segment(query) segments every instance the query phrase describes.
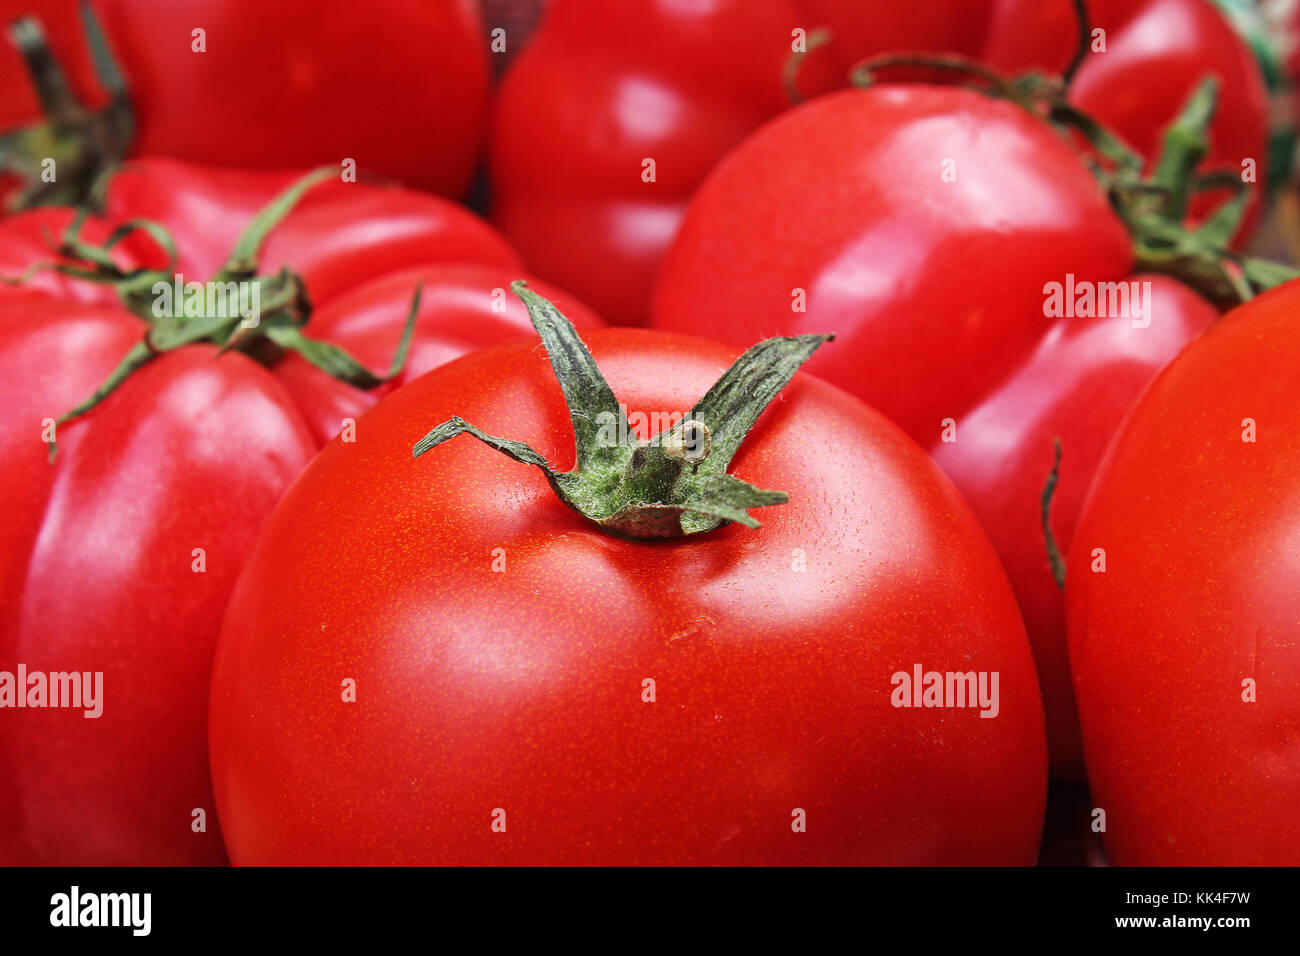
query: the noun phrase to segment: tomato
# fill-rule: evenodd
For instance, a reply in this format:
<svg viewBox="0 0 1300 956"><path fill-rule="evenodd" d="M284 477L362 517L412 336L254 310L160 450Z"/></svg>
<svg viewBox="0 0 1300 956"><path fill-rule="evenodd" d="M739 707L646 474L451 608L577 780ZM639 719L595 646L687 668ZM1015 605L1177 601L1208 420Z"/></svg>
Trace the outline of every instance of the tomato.
<svg viewBox="0 0 1300 956"><path fill-rule="evenodd" d="M1030 654L1005 577L975 520L929 458L894 426L846 394L808 376L795 379L740 446L733 472L760 487L788 492L788 504L762 509L762 527L727 526L665 541L616 536L559 500L543 475L463 436L412 460L412 445L431 425L457 414L492 434L525 440L560 469L575 462L573 423L588 437L598 414L566 405L541 348L522 342L484 349L441 367L382 400L361 419L357 444L329 444L276 509L231 601L214 665L210 744L218 804L231 858L237 864L1033 863L1041 830L1046 761L1041 712ZM635 330L596 330L585 339L639 440L672 411L692 408L736 354L706 340ZM891 674L927 669L1000 672L999 714L891 706ZM581 363L586 350L567 341L547 344L556 361ZM730 415L701 411L690 417L712 427L715 453Z"/></svg>
<svg viewBox="0 0 1300 956"><path fill-rule="evenodd" d="M1293 584L1299 568L1295 517L1300 506L1300 431L1295 422L1300 345L1294 326L1300 288L1294 281L1232 312L1181 353L1148 387L1105 456L1076 531L1067 578L1070 652L1094 806L1105 811L1105 842L1112 861L1124 865L1295 865L1300 862L1300 765L1295 744L1300 722L1300 602Z"/></svg>
<svg viewBox="0 0 1300 956"><path fill-rule="evenodd" d="M248 357L196 345L148 365L90 416L61 430L58 465L49 466L41 420L56 417L92 392L140 337L139 322L121 310L50 300L0 302L0 445L0 491L11 505L0 535L0 585L6 600L0 623L0 671L100 673L102 716L87 718L83 709L5 709L0 727L0 860L22 864L212 864L224 861L204 753L206 685L217 626L236 574L270 508L316 448L285 389Z"/></svg>
<svg viewBox="0 0 1300 956"><path fill-rule="evenodd" d="M1052 515L1055 537L1067 547L1079 502L1106 442L1147 379L1217 315L1215 308L1171 277L1136 275L1129 233L1075 153L1050 127L1017 106L966 89L901 85L829 94L777 118L726 158L697 194L657 284L653 321L656 328L708 334L736 346L756 336L832 329L840 343L813 356L809 368L885 413L934 454L989 530L1025 612L1044 690L1055 774L1080 778L1082 767L1066 660L1063 601L1052 574L1040 521L1040 493L1053 464L1053 438L1063 439L1059 500ZM1048 316L1050 283L1102 284L1151 283L1144 328L1127 315Z"/></svg>
<svg viewBox="0 0 1300 956"><path fill-rule="evenodd" d="M338 381L292 352L263 366L239 350L218 355L215 343L196 343L165 351L136 371L89 413L57 426L58 458L48 462L45 427L92 393L144 335L146 322L101 295L113 289L42 271L46 281L0 291L0 491L10 507L0 535L0 704L4 703L3 673L102 673L102 716L88 718L78 709L0 709L0 861L31 864L209 864L223 861L206 756L206 712L212 650L230 589L270 508L319 447L399 382L485 343L515 338L530 327L523 306L503 293L519 272L510 249L488 227L447 201L399 189L337 182L318 186L272 230L260 257L263 274L287 266L298 270L312 306L306 331L343 348L367 367L384 369L392 359L416 286L424 286L406 366L394 379L368 393ZM212 275L217 249L247 224L248 213L268 202L292 176L205 170L171 162L142 162L109 187L105 220L89 220L84 237L104 236L118 218L160 212L183 251L176 266L190 279ZM21 257L48 226L67 227L68 212L54 209L24 213L0 225L5 270L22 270ZM123 270L146 265L159 254L149 240L136 236L114 249ZM577 303L568 304L584 326L600 321ZM196 809L207 813L206 829L194 830Z"/></svg>
<svg viewBox="0 0 1300 956"><path fill-rule="evenodd" d="M531 270L570 289L615 322L644 324L655 270L676 235L689 198L723 154L790 104L781 84L795 29L830 28L832 42L810 49L797 84L808 95L845 84L850 65L865 57L900 50L960 53L1005 70L1066 68L1078 41L1072 0L911 0L733 0L693 5L663 0L554 0L530 44L511 67L499 92L490 155L493 194L492 217L523 255ZM1265 182L1269 105L1263 74L1247 45L1208 0L1089 0L1090 21L1106 35L1106 50L1087 55L1073 80L1070 99L1150 156L1156 137L1206 74L1218 77L1222 88L1207 165L1240 173L1244 159L1255 159L1256 182ZM654 181L646 181L646 160L654 160Z"/></svg>
<svg viewBox="0 0 1300 956"><path fill-rule="evenodd" d="M283 169L354 159L359 168L450 196L463 194L473 173L485 119L488 85L486 40L474 0L441 0L437 3L385 0L368 3L360 16L349 6L300 0L187 0L95 0L94 8L125 76L136 120L130 155L162 155L235 167ZM76 0L2 0L0 14L6 24L24 13L40 18L52 48L83 101L99 107L107 97L91 68L90 51ZM0 54L0 130L38 122L42 109L18 51L6 48ZM75 163L70 156L59 177L71 176ZM201 53L193 31L205 30ZM340 16L348 17L348 29L340 29Z"/></svg>

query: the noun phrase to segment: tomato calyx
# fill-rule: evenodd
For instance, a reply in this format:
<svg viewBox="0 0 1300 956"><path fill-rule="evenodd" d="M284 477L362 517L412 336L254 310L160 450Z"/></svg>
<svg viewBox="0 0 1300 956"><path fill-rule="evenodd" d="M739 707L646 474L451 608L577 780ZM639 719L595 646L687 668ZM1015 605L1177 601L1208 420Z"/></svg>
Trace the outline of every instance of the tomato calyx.
<svg viewBox="0 0 1300 956"><path fill-rule="evenodd" d="M330 168L320 168L299 179L263 208L245 229L225 263L207 283L184 282L173 270L177 259L175 243L163 225L146 220L131 220L116 228L101 246L82 240L78 234L89 213L79 210L56 249L62 260L36 264L33 269L48 268L82 280L113 284L124 306L148 324L142 339L125 355L105 382L89 397L56 420L57 426L86 414L116 390L130 375L163 354L194 344L218 345L219 353L237 349L269 367L287 352L294 352L330 376L360 389L371 390L397 377L405 366L422 295L422 284L415 287L402 335L389 370L381 375L369 370L344 350L328 342L310 338L302 331L313 309L303 279L286 266L274 274L258 275L259 252L266 237L311 189L337 174ZM145 267L124 270L112 259L111 249L134 232L146 232L166 254L168 263L163 268ZM49 441L49 458L52 463L58 451L54 438Z"/></svg>
<svg viewBox="0 0 1300 956"><path fill-rule="evenodd" d="M1180 113L1165 131L1158 160L1150 174L1143 176L1141 159L1134 154L1112 170L1094 170L1107 191L1112 205L1132 235L1137 270L1171 274L1225 311L1247 301L1259 293L1299 276L1300 272L1279 262L1239 254L1230 247L1250 198L1246 183L1239 174L1227 170L1200 176L1195 170L1208 151L1208 132L1217 107L1218 81L1208 75L1191 95ZM1233 194L1196 227L1186 225L1186 216L1194 193L1226 190Z"/></svg>
<svg viewBox="0 0 1300 956"><path fill-rule="evenodd" d="M725 470L761 413L830 334L771 338L748 349L677 424L646 441L637 438L612 390L572 324L550 301L528 289L521 279L510 286L524 304L543 343L569 409L576 442L576 466L571 472L557 472L530 445L489 435L457 415L434 428L412 447L414 460L455 436L466 433L513 459L541 469L557 496L568 506L610 532L631 539L675 538L709 531L733 521L753 529L761 526L746 509L788 502L786 492L758 489Z"/></svg>
<svg viewBox="0 0 1300 956"><path fill-rule="evenodd" d="M81 1L81 17L97 78L108 96L106 105L98 110L89 109L77 99L60 64L51 50L40 20L33 16L22 17L11 24L8 37L21 54L46 118L0 137L0 168L17 176L23 185L8 202L12 209L27 209L35 206L75 204L88 195L97 177L124 158L135 133L135 119L127 83L103 30L86 0ZM46 163L52 161L51 178L46 179Z"/></svg>
<svg viewBox="0 0 1300 956"><path fill-rule="evenodd" d="M1283 264L1239 254L1230 247L1251 196L1245 179L1228 169L1200 176L1196 168L1208 153L1208 131L1217 106L1218 83L1212 75L1204 78L1163 136L1160 155L1149 175L1143 157L1095 119L1067 102L1065 80L1033 71L1010 78L966 56L942 54L890 53L860 62L851 72L851 84L864 89L875 84L882 72L899 68L923 70L928 78L942 77L967 80L983 94L1008 100L1058 129L1064 135L1081 137L1095 155L1082 156L1130 233L1137 270L1171 275L1223 309L1232 308L1277 285L1300 276L1300 272ZM1231 191L1231 195L1200 224L1189 225L1186 218L1192 196L1201 192Z"/></svg>

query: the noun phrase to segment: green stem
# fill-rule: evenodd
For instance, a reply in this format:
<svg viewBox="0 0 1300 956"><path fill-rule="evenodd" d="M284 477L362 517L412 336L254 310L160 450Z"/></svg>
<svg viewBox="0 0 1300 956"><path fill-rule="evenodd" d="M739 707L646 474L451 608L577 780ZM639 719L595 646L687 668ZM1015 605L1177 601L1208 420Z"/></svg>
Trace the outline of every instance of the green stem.
<svg viewBox="0 0 1300 956"><path fill-rule="evenodd" d="M1296 278L1300 273L1289 266L1238 254L1231 247L1251 197L1246 183L1225 171L1199 176L1195 170L1207 153L1209 129L1217 106L1218 83L1208 76L1197 87L1180 113L1164 132L1160 156L1151 175L1143 178L1138 170L1124 169L1102 176L1113 206L1131 233L1137 270L1170 274L1225 310L1229 309L1280 283ZM1189 228L1185 222L1191 196L1206 189L1230 189L1234 194L1197 227Z"/></svg>
<svg viewBox="0 0 1300 956"><path fill-rule="evenodd" d="M1089 52L1091 45L1091 25L1086 0L1073 0L1075 11L1077 27L1077 39L1075 51L1071 61L1062 74L1063 82L1067 89Z"/></svg>
<svg viewBox="0 0 1300 956"><path fill-rule="evenodd" d="M81 19L97 78L108 96L107 105L93 112L78 100L52 51L40 21L32 16L21 17L10 26L9 38L22 57L44 114L43 120L0 136L0 167L17 174L24 184L10 204L19 209L40 205L70 205L83 201L101 172L123 159L134 136L135 120L127 84L106 37L88 2L81 0ZM54 161L54 180L47 182L43 175L45 160Z"/></svg>
<svg viewBox="0 0 1300 956"><path fill-rule="evenodd" d="M567 505L610 532L633 539L673 538L708 531L732 521L754 529L760 526L747 509L783 503L789 499L784 492L759 489L726 472L726 468L760 415L812 353L832 335L810 335L769 339L747 350L680 422L646 442L636 438L614 394L576 330L552 303L517 281L510 287L522 300L545 347L570 412L576 443L576 467L570 472L555 472L540 453L524 443L492 436L457 416L435 427L412 447L416 459L455 436L466 433L517 461L541 469L556 495Z"/></svg>
<svg viewBox="0 0 1300 956"><path fill-rule="evenodd" d="M970 79L983 85L994 94L1032 110L1033 106L1016 83L995 70L977 61L959 54L942 54L895 52L872 57L862 61L850 69L850 84L862 88L870 87L878 82L878 73L895 68L920 68L946 75Z"/></svg>
<svg viewBox="0 0 1300 956"><path fill-rule="evenodd" d="M1208 153L1208 134L1217 103L1218 81L1207 75L1163 135L1161 153L1150 176L1144 174L1144 158L1098 121L1067 102L1065 85L1059 80L1032 72L1010 79L967 57L940 54L892 53L867 60L852 69L851 82L861 87L873 84L879 71L895 67L915 67L971 80L982 93L1007 99L1056 126L1064 135L1083 137L1101 161L1084 157L1131 236L1135 262L1139 270L1163 273L1177 278L1222 309L1231 308L1274 286L1300 276L1300 272L1286 265L1242 256L1230 247L1251 197L1246 183L1225 169L1198 175L1197 167ZM1234 194L1198 226L1192 227L1186 223L1191 196L1209 189L1231 189Z"/></svg>
<svg viewBox="0 0 1300 956"><path fill-rule="evenodd" d="M302 330L313 310L302 278L285 267L275 274L257 275L260 250L267 236L312 188L330 179L336 172L329 167L315 170L290 185L252 219L227 260L208 285L223 290L215 315L207 312L208 297L196 316L181 301L174 302L170 313L155 314L162 286L170 290L179 278L172 273L176 259L175 242L163 226L146 220L134 220L117 227L101 246L83 241L78 234L88 214L79 212L64 235L57 251L76 261L39 264L87 281L113 284L126 307L149 324L142 342L133 348L95 392L57 420L57 426L88 413L111 394L136 371L159 356L196 343L211 343L223 351L239 350L262 362L274 361L290 350L332 377L363 390L371 390L397 377L405 366L422 297L422 286L416 286L393 362L385 374L372 372L338 346L308 337ZM169 255L167 269L121 270L109 254L116 244L134 231L147 231ZM246 316L233 306L227 291L233 287L241 304L246 297L260 306L257 316ZM51 463L58 452L53 440L49 444Z"/></svg>
<svg viewBox="0 0 1300 956"><path fill-rule="evenodd" d="M1062 449L1060 438L1053 438L1054 454L1053 464L1046 481L1040 498L1041 522L1047 555L1052 574L1059 588L1063 591L1065 585L1066 563L1062 555L1050 525L1050 509L1058 482Z"/></svg>
<svg viewBox="0 0 1300 956"><path fill-rule="evenodd" d="M783 65L782 80L784 90L791 105L802 103L805 99L798 85L798 76L805 58L815 50L829 43L833 37L831 31L825 28L818 28L807 34L805 41L805 50L798 52L792 52Z"/></svg>

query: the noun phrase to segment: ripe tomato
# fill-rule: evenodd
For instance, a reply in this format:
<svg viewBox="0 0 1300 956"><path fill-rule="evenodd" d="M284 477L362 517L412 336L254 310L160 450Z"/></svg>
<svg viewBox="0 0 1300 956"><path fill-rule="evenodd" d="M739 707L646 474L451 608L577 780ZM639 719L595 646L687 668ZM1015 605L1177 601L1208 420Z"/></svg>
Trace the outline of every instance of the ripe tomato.
<svg viewBox="0 0 1300 956"><path fill-rule="evenodd" d="M449 196L463 194L472 174L485 121L488 87L486 40L474 0L442 0L436 3L384 0L367 3L363 16L348 6L303 0L186 0L94 0L93 6L124 73L136 119L131 155L163 155L236 167L283 169L354 159L360 168ZM80 99L97 107L106 95L95 78L77 0L0 0L0 17L6 25L24 13L38 16ZM0 53L0 131L39 121L40 105L19 53L7 46ZM195 50L197 29L205 31L203 52Z"/></svg>
<svg viewBox="0 0 1300 956"><path fill-rule="evenodd" d="M699 190L660 275L652 318L656 328L704 333L736 346L753 337L828 329L840 336L839 345L813 356L809 368L885 413L934 454L988 528L1026 614L1043 684L1055 773L1082 776L1077 727L1066 668L1063 602L1047 559L1038 498L1053 461L1053 437L1064 439L1059 503L1052 516L1056 538L1067 546L1078 503L1106 442L1144 382L1217 314L1211 305L1171 278L1135 275L1129 233L1075 153L1050 127L1018 107L966 89L900 85L828 94L772 121L727 157ZM1129 316L1047 316L1048 282L1089 284L1150 281L1149 326L1136 328Z"/></svg>
<svg viewBox="0 0 1300 956"><path fill-rule="evenodd" d="M263 366L238 350L218 356L215 343L187 344L149 361L90 412L58 426L58 459L48 463L43 420L57 418L93 392L149 328L141 318L102 298L110 289L43 272L32 286L5 287L0 299L0 490L10 507L0 535L0 672L102 672L102 717L86 719L81 710L0 709L0 861L31 864L213 864L225 859L213 811L206 751L206 711L212 649L233 581L271 507L320 446L395 384L479 345L516 337L530 327L523 307L502 292L518 274L512 251L487 227L448 201L397 189L341 183L319 186L271 232L262 256L262 272L296 268L313 303L307 333L341 346L370 369L389 365L417 284L424 287L406 367L394 380L368 393L337 381L293 353ZM247 224L248 213L274 197L287 177L142 162L110 187L106 214L130 218L146 210L164 214L182 250L177 266L190 278L208 278L219 245ZM67 211L49 209L14 216L0 226L4 270L19 271L44 254L32 251L35 235L48 226L66 227ZM158 256L149 242L115 246L121 268L135 268ZM88 222L84 235L105 235L114 220ZM195 809L207 811L207 831L191 831ZM572 302L580 323L599 324L598 318Z"/></svg>
<svg viewBox="0 0 1300 956"><path fill-rule="evenodd" d="M741 445L733 471L762 487L788 491L789 504L764 509L761 529L730 526L677 539L647 541L614 536L559 501L543 476L463 436L412 461L412 445L433 424L457 414L497 435L524 439L559 468L575 463L573 423L588 434L593 416L568 410L541 348L524 342L488 348L441 367L381 401L361 420L357 444L329 444L276 509L231 601L214 666L210 743L218 803L231 859L240 864L1033 863L1041 828L1046 768L1041 706L1022 626L995 555L961 499L922 451L889 422L849 396L808 376L793 381ZM736 354L706 340L636 330L597 330L586 340L640 440L651 437L644 418L692 408ZM1002 705L995 720L974 712L891 707L891 675L918 663L935 670L999 671ZM587 351L566 343L548 348L564 362ZM691 416L717 429L729 417ZM806 812L806 833L791 829Z"/></svg>
<svg viewBox="0 0 1300 956"><path fill-rule="evenodd" d="M0 671L102 673L102 717L86 718L82 709L7 709L0 711L0 858L10 864L214 864L224 861L205 759L206 690L213 642L233 581L268 511L315 451L315 444L286 391L267 370L237 352L216 358L213 346L192 346L147 365L85 419L60 427L58 464L48 463L42 422L59 416L94 391L141 336L141 323L118 307L80 306L62 299L0 300L0 488L10 508L0 528ZM194 810L206 813L206 830L195 833Z"/></svg>
<svg viewBox="0 0 1300 956"><path fill-rule="evenodd" d="M1125 865L1300 865L1300 699L1300 604L1294 582L1300 569L1296 517L1300 509L1300 433L1294 413L1300 399L1300 342L1294 328L1300 285L1292 282L1232 312L1181 353L1148 387L1105 456L1075 533L1067 580L1070 652L1094 806L1106 811L1104 838L1111 861Z"/></svg>
<svg viewBox="0 0 1300 956"><path fill-rule="evenodd" d="M808 95L844 85L851 63L892 50L953 52L982 60L1002 70L1064 70L1076 46L1078 33L1072 0L962 0L731 0L693 5L665 0L553 0L536 35L506 75L497 102L490 156L493 191L492 217L523 255L531 270L569 288L615 322L643 324L655 271L678 230L688 199L719 159L753 130L790 105L782 83L795 29L830 28L832 41L809 51L798 85ZM1258 183L1266 178L1269 109L1263 71L1228 21L1208 0L1089 0L1090 21L1105 32L1105 52L1089 53L1074 78L1069 98L1150 156L1156 137L1206 74L1218 77L1222 90L1207 165L1240 173L1243 159L1256 159ZM644 181L646 160L655 161L655 181Z"/></svg>

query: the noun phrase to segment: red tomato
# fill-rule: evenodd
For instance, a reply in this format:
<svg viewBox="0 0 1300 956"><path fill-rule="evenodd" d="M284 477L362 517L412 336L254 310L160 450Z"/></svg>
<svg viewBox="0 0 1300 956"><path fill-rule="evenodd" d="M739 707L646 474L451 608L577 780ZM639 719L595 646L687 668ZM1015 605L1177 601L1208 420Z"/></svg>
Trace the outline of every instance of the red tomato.
<svg viewBox="0 0 1300 956"><path fill-rule="evenodd" d="M1041 829L1047 761L1032 660L1006 579L974 518L932 462L892 424L840 391L807 376L793 382L743 443L733 471L761 487L787 490L790 503L764 510L762 528L727 527L674 541L616 538L561 503L542 475L463 436L412 461L412 444L432 425L457 413L495 435L526 440L560 468L575 461L570 416L542 349L522 342L489 348L442 367L383 400L360 421L358 443L328 445L276 509L231 601L214 666L211 745L218 804L231 858L238 864L1033 863ZM735 355L704 340L635 330L608 330L588 335L591 351L630 418L690 409ZM935 670L998 671L1000 714L891 707L891 675L920 663ZM803 810L807 832L791 830Z"/></svg>
<svg viewBox="0 0 1300 956"><path fill-rule="evenodd" d="M273 503L320 446L395 384L485 343L517 337L530 328L524 308L503 292L519 272L510 249L474 216L443 200L398 189L341 183L319 187L271 235L262 258L263 272L287 265L299 269L315 307L306 331L341 346L371 369L389 366L417 283L425 286L407 366L397 379L369 394L339 382L292 354L265 368L238 351L217 358L214 345L189 345L154 359L87 415L58 426L58 459L48 463L43 420L57 418L93 392L144 334L146 324L117 305L86 304L71 295L87 287L62 278L34 289L7 289L0 298L0 488L10 509L0 532L0 672L103 672L103 715L87 719L80 710L0 710L0 861L33 864L214 864L224 858L211 796L205 745L206 706L212 649L233 581ZM144 162L112 184L106 208L113 217L162 212L183 247L194 241L195 253L179 257L188 277L207 278L215 251L282 187L285 176L206 171L177 164ZM40 226L61 225L59 210L43 210L7 220L0 230L6 269L30 264L17 261ZM146 243L118 247L125 267L157 253ZM191 832L193 810L208 812L206 832ZM596 317L570 301L581 324L600 324Z"/></svg>
<svg viewBox="0 0 1300 956"><path fill-rule="evenodd" d="M94 6L125 74L137 119L132 155L164 155L236 167L284 169L354 159L360 168L453 197L464 193L473 172L485 118L488 84L486 40L474 0L371 0L360 14L353 5L303 0L94 0ZM94 77L76 0L0 0L0 16L6 24L24 13L40 17L53 48L85 102L101 105L105 96ZM41 110L19 53L8 47L0 52L0 128L7 130L40 120ZM194 30L204 30L204 52L196 52Z"/></svg>
<svg viewBox="0 0 1300 956"><path fill-rule="evenodd" d="M83 709L5 709L0 731L0 858L9 864L216 864L224 860L203 748L211 648L233 582L265 516L317 447L290 398L269 372L240 353L216 359L214 347L193 346L149 364L85 419L60 428L58 465L48 463L41 420L56 418L92 392L141 336L140 322L121 310L49 300L3 300L0 310L0 493L10 505L0 529L0 590L6 597L0 621L0 671L102 673L102 717L86 718ZM194 810L206 813L206 832L192 832Z"/></svg>
<svg viewBox="0 0 1300 956"><path fill-rule="evenodd" d="M838 344L813 356L808 368L877 407L933 452L989 529L1025 611L1044 687L1055 773L1081 776L1077 725L1066 675L1063 602L1051 572L1040 524L1039 494L1052 465L1054 436L1064 439L1060 500L1053 523L1057 539L1067 546L1078 502L1100 454L1126 408L1152 374L1216 315L1214 308L1171 279L1134 275L1129 235L1078 156L1054 131L1020 108L965 89L902 85L830 94L777 118L725 158L698 193L656 286L655 327L705 333L735 345L760 336L828 329L838 334ZM1129 316L1084 319L1046 316L1046 283L1066 281L1081 283L1151 281L1150 327L1135 329ZM956 180L943 179L948 160Z"/></svg>
<svg viewBox="0 0 1300 956"><path fill-rule="evenodd" d="M1292 282L1234 311L1180 354L1146 390L1108 451L1083 510L1070 555L1067 583L1070 652L1094 806L1106 811L1104 838L1111 861L1124 865L1300 865L1300 699L1300 604L1294 584L1300 565L1296 516L1300 511L1300 431L1294 413L1300 398L1300 340L1294 332L1300 285Z"/></svg>
<svg viewBox="0 0 1300 956"><path fill-rule="evenodd" d="M728 0L696 6L665 0L553 0L539 30L505 77L495 115L492 149L493 218L523 255L531 270L571 289L615 322L643 324L655 271L676 234L689 197L723 154L790 103L782 87L782 68L790 57L793 29L831 28L833 42L811 51L799 81L808 94L844 84L851 63L889 50L950 51L982 59L1003 70L1065 68L1078 36L1072 0L808 0ZM1150 155L1156 137L1206 74L1218 77L1223 88L1211 138L1209 165L1240 171L1243 158L1258 159L1257 182L1265 182L1269 108L1262 70L1230 24L1207 0L1089 0L1092 24L1106 31L1106 51L1090 54L1075 77L1070 99ZM655 161L655 181L644 181L646 159Z"/></svg>

